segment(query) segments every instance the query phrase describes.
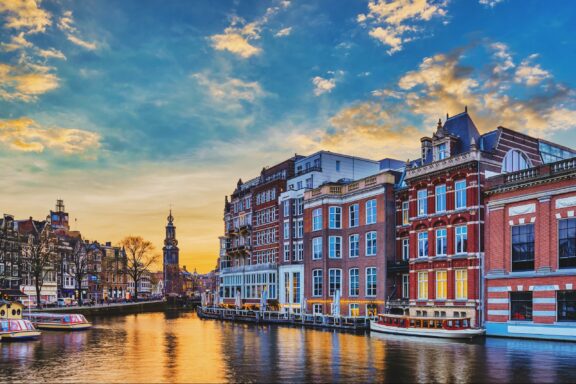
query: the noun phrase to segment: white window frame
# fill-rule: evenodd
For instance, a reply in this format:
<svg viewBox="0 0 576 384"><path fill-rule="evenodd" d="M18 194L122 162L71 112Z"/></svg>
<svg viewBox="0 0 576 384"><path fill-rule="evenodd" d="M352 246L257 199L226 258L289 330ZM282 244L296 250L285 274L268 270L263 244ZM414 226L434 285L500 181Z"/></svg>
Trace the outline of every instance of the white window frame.
<svg viewBox="0 0 576 384"><path fill-rule="evenodd" d="M342 237L340 236L329 236L328 241L329 239L328 247L329 245L329 252L328 257L331 259L341 259L342 257Z"/></svg>
<svg viewBox="0 0 576 384"><path fill-rule="evenodd" d="M435 212L438 213L445 212L446 210L446 184L440 184L442 185L437 185L435 188Z"/></svg>
<svg viewBox="0 0 576 384"><path fill-rule="evenodd" d="M402 260L404 261L408 261L410 257L409 241L409 237L404 237L406 238L402 238Z"/></svg>
<svg viewBox="0 0 576 384"><path fill-rule="evenodd" d="M409 201L403 201L401 210L402 212L402 225L409 225Z"/></svg>
<svg viewBox="0 0 576 384"><path fill-rule="evenodd" d="M342 208L339 206L330 206L329 209L329 229L341 229L342 227Z"/></svg>
<svg viewBox="0 0 576 384"><path fill-rule="evenodd" d="M352 297L358 297L360 293L360 285L359 272L359 268L354 267L356 268L350 268L349 271L349 285L348 283L349 289L349 296ZM357 291L355 294L352 290L353 286L352 277L355 276L356 278L356 285ZM354 276L353 271L355 271L355 275Z"/></svg>
<svg viewBox="0 0 576 384"><path fill-rule="evenodd" d="M428 247L428 232L426 231L422 231L417 233L418 245L418 258L424 258L429 256Z"/></svg>
<svg viewBox="0 0 576 384"><path fill-rule="evenodd" d="M417 299L420 300L427 300L428 298L428 289L429 291L428 282L428 272L426 271L419 271L417 274L417 280L418 284L417 291ZM421 289L421 282L422 283L426 282L426 289L423 293Z"/></svg>
<svg viewBox="0 0 576 384"><path fill-rule="evenodd" d="M323 270L321 269L313 269L312 272L312 296L315 297L321 297L323 293ZM320 288L320 292L316 291L318 283L319 283Z"/></svg>
<svg viewBox="0 0 576 384"><path fill-rule="evenodd" d="M349 236L349 243L348 247L349 253L349 258L354 258L359 257L359 234L353 234ZM355 249L356 253L352 254L353 247L352 246L353 243L357 244L356 245ZM355 239L355 241L352 240Z"/></svg>
<svg viewBox="0 0 576 384"><path fill-rule="evenodd" d="M468 230L467 225L459 225L454 227L455 235L455 254L466 254L468 251L462 246L459 246L459 241L463 237L466 242L466 248L467 248L467 235L468 233L467 228ZM460 245L464 244L463 240L460 244Z"/></svg>
<svg viewBox="0 0 576 384"><path fill-rule="evenodd" d="M370 231L365 234L365 256L373 256L377 255L377 232L375 231ZM374 245L370 247L369 248L369 243Z"/></svg>
<svg viewBox="0 0 576 384"><path fill-rule="evenodd" d="M328 270L328 275L329 281L328 292L329 296L333 297L338 285L340 290L340 294L342 295L342 269L338 268L331 268L329 269ZM332 272L334 272L334 283L332 283L331 278ZM337 279L339 282L339 284L337 284ZM335 278L338 277L338 279ZM334 287L331 286L334 285ZM334 288L334 290L331 289Z"/></svg>
<svg viewBox="0 0 576 384"><path fill-rule="evenodd" d="M317 208L312 211L312 231L322 230L322 208Z"/></svg>
<svg viewBox="0 0 576 384"><path fill-rule="evenodd" d="M447 229L445 228L438 228L435 232L435 252L436 256L446 256L447 254ZM440 247L441 250L445 248L446 252L442 253L438 253Z"/></svg>
<svg viewBox="0 0 576 384"><path fill-rule="evenodd" d="M359 227L359 212L360 212L359 208L359 204L353 204L349 206L349 228ZM354 213L354 217L353 219L353 215Z"/></svg>
<svg viewBox="0 0 576 384"><path fill-rule="evenodd" d="M316 237L312 239L312 260L318 260L322 259L322 237Z"/></svg>
<svg viewBox="0 0 576 384"><path fill-rule="evenodd" d="M377 221L377 201L376 199L373 199L366 201L365 206L366 215L365 219L366 225L375 224Z"/></svg>
<svg viewBox="0 0 576 384"><path fill-rule="evenodd" d="M467 300L468 298L467 288L468 282L468 271L469 270L461 268L463 269L454 269L455 283L455 299L458 300ZM458 288L459 284L463 284L464 280L466 283L466 289L463 289L462 295L461 296Z"/></svg>
<svg viewBox="0 0 576 384"><path fill-rule="evenodd" d="M454 200L455 204L455 209L465 209L467 206L466 196L467 186L466 179L459 179L461 180L456 180L454 184L454 192L455 196Z"/></svg>
<svg viewBox="0 0 576 384"><path fill-rule="evenodd" d="M367 267L365 270L365 296L368 297L376 297L377 295L378 280L377 275L377 268L375 267ZM369 271L374 271L374 274L370 274L370 276L373 276L374 288L369 288L370 279L369 278Z"/></svg>
<svg viewBox="0 0 576 384"><path fill-rule="evenodd" d="M428 213L428 193L426 188L417 191L417 216L419 217L426 216Z"/></svg>

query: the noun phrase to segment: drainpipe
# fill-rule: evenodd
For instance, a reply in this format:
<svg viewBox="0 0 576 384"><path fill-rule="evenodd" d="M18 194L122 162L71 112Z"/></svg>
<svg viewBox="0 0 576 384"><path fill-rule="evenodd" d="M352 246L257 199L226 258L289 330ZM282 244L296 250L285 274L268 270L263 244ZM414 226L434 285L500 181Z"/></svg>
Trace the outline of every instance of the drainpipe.
<svg viewBox="0 0 576 384"><path fill-rule="evenodd" d="M477 180L478 184L477 188L478 202L477 200L478 210L478 241L479 267L480 290L479 294L480 302L479 308L480 312L479 320L479 324L482 328L485 322L484 283L484 257L481 256L482 233L481 216L481 197L480 170L481 166L480 161L478 161L477 176ZM486 211L485 214L486 217Z"/></svg>

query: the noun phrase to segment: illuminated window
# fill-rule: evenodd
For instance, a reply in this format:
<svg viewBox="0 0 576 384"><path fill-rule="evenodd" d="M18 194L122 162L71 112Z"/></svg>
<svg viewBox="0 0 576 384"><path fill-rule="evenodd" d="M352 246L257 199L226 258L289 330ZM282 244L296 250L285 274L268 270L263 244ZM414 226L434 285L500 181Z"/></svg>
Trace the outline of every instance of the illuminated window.
<svg viewBox="0 0 576 384"><path fill-rule="evenodd" d="M445 300L447 297L447 271L437 271L436 274L436 299L441 300Z"/></svg>
<svg viewBox="0 0 576 384"><path fill-rule="evenodd" d="M463 300L467 299L467 293L468 289L467 280L467 269L455 269L455 277L456 289L455 296L456 300Z"/></svg>
<svg viewBox="0 0 576 384"><path fill-rule="evenodd" d="M428 272L418 272L418 299L420 300L424 300L428 299Z"/></svg>

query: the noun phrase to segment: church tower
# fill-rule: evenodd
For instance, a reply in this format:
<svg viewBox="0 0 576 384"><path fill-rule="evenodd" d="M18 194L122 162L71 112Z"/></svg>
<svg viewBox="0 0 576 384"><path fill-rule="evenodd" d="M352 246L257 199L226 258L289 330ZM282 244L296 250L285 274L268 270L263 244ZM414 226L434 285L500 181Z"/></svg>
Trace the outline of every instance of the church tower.
<svg viewBox="0 0 576 384"><path fill-rule="evenodd" d="M166 234L164 242L163 253L164 288L166 295L171 294L181 294L181 287L179 283L179 253L178 242L176 239L176 228L173 223L174 218L170 209L170 213L167 219L168 221L166 228Z"/></svg>

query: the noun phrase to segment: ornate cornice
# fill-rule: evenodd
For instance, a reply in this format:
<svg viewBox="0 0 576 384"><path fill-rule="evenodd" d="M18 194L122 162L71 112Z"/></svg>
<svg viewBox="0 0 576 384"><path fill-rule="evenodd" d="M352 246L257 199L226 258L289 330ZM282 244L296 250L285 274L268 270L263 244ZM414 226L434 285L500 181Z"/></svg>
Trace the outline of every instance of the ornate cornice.
<svg viewBox="0 0 576 384"><path fill-rule="evenodd" d="M432 173L446 170L446 169L464 165L473 161L481 161L481 152L476 150L477 151L471 151L441 160L433 162L429 164L415 168L411 168L406 171L406 180L413 179L422 176L428 175Z"/></svg>

